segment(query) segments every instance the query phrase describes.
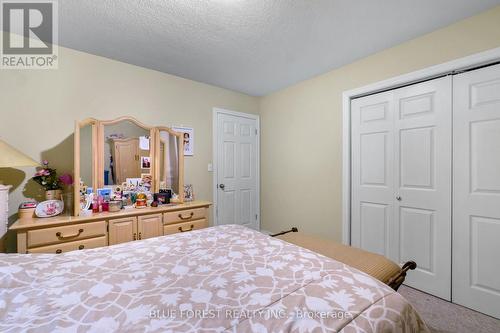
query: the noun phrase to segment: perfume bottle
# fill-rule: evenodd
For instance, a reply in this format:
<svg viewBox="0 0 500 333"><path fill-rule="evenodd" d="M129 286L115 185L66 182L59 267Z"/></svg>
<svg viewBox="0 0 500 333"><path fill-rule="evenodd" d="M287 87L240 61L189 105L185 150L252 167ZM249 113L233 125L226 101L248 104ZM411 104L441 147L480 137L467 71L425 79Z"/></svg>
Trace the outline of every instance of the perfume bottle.
<svg viewBox="0 0 500 333"><path fill-rule="evenodd" d="M107 212L109 211L109 200L110 202L109 196L105 196L103 199L102 204L101 202L102 211Z"/></svg>
<svg viewBox="0 0 500 333"><path fill-rule="evenodd" d="M95 213L99 213L99 204L98 197L94 196L92 203L92 212Z"/></svg>

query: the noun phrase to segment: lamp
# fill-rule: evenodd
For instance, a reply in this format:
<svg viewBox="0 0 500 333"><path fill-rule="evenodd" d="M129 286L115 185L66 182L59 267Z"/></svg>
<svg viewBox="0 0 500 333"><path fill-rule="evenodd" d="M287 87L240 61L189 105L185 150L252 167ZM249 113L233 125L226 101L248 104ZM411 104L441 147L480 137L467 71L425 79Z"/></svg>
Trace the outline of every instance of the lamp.
<svg viewBox="0 0 500 333"><path fill-rule="evenodd" d="M38 163L18 150L8 144L4 141L0 139L0 168L15 167L40 166ZM5 186L0 183L0 237L4 236L7 230L8 216L8 198L9 190L12 186Z"/></svg>

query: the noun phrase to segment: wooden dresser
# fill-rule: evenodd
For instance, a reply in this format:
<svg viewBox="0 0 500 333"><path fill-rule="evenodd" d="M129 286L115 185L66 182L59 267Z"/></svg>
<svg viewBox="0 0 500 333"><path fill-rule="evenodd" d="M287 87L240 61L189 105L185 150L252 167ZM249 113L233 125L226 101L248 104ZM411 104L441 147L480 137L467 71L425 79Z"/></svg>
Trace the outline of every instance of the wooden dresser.
<svg viewBox="0 0 500 333"><path fill-rule="evenodd" d="M100 247L138 240L199 229L208 227L208 209L211 203L204 201L195 201L188 203L139 209L131 208L114 213L102 213L76 217L70 216L59 216L51 218L27 218L16 221L9 229L17 231L17 253L59 253Z"/></svg>

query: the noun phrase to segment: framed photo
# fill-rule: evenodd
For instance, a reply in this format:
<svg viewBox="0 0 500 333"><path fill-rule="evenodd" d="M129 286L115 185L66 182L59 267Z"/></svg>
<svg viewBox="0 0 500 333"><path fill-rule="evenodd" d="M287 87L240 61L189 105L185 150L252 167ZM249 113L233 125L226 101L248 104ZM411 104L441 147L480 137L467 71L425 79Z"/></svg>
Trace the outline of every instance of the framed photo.
<svg viewBox="0 0 500 333"><path fill-rule="evenodd" d="M150 169L151 167L151 158L148 156L141 156L141 168L144 169Z"/></svg>
<svg viewBox="0 0 500 333"><path fill-rule="evenodd" d="M194 130L193 128L185 127L172 127L172 130L179 132L183 134L184 148L184 156L193 156L194 154Z"/></svg>
<svg viewBox="0 0 500 333"><path fill-rule="evenodd" d="M141 182L143 185L145 187L149 189L152 187L152 178L151 174L148 174L145 173L141 174Z"/></svg>
<svg viewBox="0 0 500 333"><path fill-rule="evenodd" d="M192 201L194 200L194 196L193 185L191 184L188 184L184 185L184 201Z"/></svg>
<svg viewBox="0 0 500 333"><path fill-rule="evenodd" d="M155 193L154 196L154 201L158 202L159 205L168 204L170 203L171 193Z"/></svg>

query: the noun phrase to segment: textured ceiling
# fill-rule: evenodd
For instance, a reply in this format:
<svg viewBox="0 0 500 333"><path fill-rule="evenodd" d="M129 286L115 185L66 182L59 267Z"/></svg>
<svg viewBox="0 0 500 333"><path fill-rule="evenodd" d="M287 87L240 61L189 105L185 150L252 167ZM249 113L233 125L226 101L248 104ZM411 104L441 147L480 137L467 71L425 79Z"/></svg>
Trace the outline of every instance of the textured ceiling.
<svg viewBox="0 0 500 333"><path fill-rule="evenodd" d="M59 2L60 20L59 36L61 45L148 68L254 95L264 95L426 33L500 4L499 0L241 0L62 0Z"/></svg>

